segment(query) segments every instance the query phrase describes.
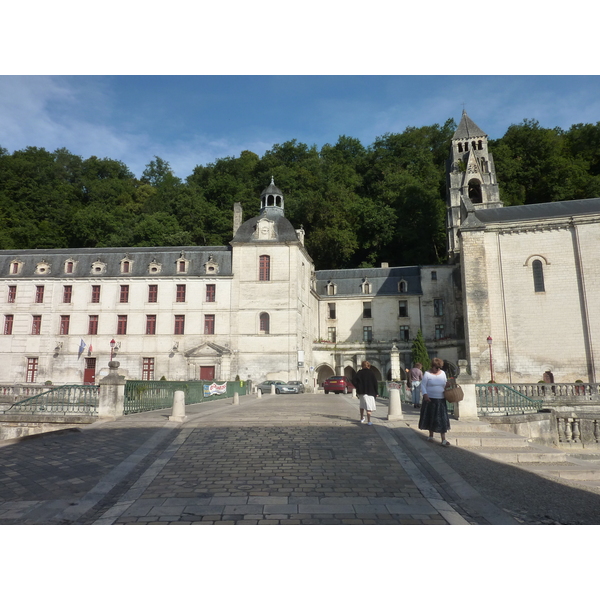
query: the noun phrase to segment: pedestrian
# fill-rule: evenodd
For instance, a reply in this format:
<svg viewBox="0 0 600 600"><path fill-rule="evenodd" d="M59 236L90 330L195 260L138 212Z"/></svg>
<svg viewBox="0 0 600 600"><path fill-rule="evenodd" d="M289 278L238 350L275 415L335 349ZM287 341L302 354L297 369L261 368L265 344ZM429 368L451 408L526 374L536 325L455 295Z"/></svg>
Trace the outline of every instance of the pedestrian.
<svg viewBox="0 0 600 600"><path fill-rule="evenodd" d="M409 380L411 389L413 405L414 408L420 408L420 401L421 393L420 388L421 382L423 378L422 368L422 364L417 362L413 364L413 368L409 372Z"/></svg>
<svg viewBox="0 0 600 600"><path fill-rule="evenodd" d="M442 369L444 363L442 359L438 358L434 358L430 369L423 376L420 387L422 394L422 403L418 427L422 430L428 430L429 433L428 442L434 442L433 433L441 433L441 446L449 446L450 444L446 439L446 433L450 428L449 420L444 392L447 385L447 378L445 373Z"/></svg>
<svg viewBox="0 0 600 600"><path fill-rule="evenodd" d="M371 365L367 360L361 362L361 369L357 372L352 381L355 387L360 403L360 422L368 425L372 425L371 418L371 413L376 410L376 405L375 400L378 394L378 382L374 372L370 370ZM365 410L366 412L366 420L365 417Z"/></svg>

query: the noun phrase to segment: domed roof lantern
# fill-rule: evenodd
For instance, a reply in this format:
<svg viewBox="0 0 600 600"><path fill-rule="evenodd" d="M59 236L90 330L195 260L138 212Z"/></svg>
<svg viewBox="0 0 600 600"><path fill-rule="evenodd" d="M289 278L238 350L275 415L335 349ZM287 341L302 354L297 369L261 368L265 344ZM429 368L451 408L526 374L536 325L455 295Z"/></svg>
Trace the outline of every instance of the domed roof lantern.
<svg viewBox="0 0 600 600"><path fill-rule="evenodd" d="M270 212L274 211L283 213L284 209L284 199L282 191L275 185L273 176L272 175L271 182L267 188L265 188L261 194L261 212L267 210Z"/></svg>

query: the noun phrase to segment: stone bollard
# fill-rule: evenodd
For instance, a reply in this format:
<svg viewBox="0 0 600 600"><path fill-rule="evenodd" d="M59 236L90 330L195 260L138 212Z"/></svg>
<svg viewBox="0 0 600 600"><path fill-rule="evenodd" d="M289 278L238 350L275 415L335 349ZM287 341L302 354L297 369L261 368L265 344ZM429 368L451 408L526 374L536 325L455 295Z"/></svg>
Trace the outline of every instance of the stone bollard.
<svg viewBox="0 0 600 600"><path fill-rule="evenodd" d="M400 400L400 391L397 389L389 389L389 401L388 420L399 420L403 419L403 417Z"/></svg>
<svg viewBox="0 0 600 600"><path fill-rule="evenodd" d="M259 400L262 396L262 392L260 388L258 388L257 391L257 398L259 398Z"/></svg>
<svg viewBox="0 0 600 600"><path fill-rule="evenodd" d="M353 388L352 391L352 398L356 399L357 397L356 388Z"/></svg>
<svg viewBox="0 0 600 600"><path fill-rule="evenodd" d="M234 392L233 399L233 405L239 405L239 394L238 392Z"/></svg>
<svg viewBox="0 0 600 600"><path fill-rule="evenodd" d="M467 371L468 364L466 360L462 359L458 361L460 373L456 380L463 390L464 394L463 400L455 405L454 410L454 416L459 420L479 420L477 403L476 398L475 380Z"/></svg>
<svg viewBox="0 0 600 600"><path fill-rule="evenodd" d="M187 418L185 414L185 395L183 391L175 391L174 396L171 416L169 417L169 421L182 422L186 420Z"/></svg>
<svg viewBox="0 0 600 600"><path fill-rule="evenodd" d="M275 389L276 389L274 384L271 384L271 395L274 395L276 393Z"/></svg>
<svg viewBox="0 0 600 600"><path fill-rule="evenodd" d="M124 399L125 377L118 375L118 369L121 364L117 361L111 361L108 363L109 369L109 374L99 381L99 396L98 417L101 419L113 420L124 415Z"/></svg>

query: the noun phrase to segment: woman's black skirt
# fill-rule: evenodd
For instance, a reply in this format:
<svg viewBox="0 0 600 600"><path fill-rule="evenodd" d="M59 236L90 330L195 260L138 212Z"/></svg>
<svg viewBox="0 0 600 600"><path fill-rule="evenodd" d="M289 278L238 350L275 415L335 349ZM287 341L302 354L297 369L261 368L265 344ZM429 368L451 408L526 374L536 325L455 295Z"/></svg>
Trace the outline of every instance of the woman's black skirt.
<svg viewBox="0 0 600 600"><path fill-rule="evenodd" d="M448 413L445 399L430 398L429 402L422 402L418 427L422 430L431 431L437 433L446 433L450 428Z"/></svg>

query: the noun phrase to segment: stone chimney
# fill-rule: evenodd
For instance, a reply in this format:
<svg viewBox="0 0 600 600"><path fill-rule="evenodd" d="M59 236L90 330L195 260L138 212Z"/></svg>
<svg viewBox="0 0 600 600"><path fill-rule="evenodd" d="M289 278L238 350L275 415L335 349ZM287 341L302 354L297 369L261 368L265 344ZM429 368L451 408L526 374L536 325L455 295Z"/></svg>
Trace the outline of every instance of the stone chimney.
<svg viewBox="0 0 600 600"><path fill-rule="evenodd" d="M242 223L243 215L242 206L240 202L236 202L234 205L233 229L234 238L238 230Z"/></svg>
<svg viewBox="0 0 600 600"><path fill-rule="evenodd" d="M381 268L384 269L390 268L389 267L389 263L387 262L382 262L381 264Z"/></svg>

